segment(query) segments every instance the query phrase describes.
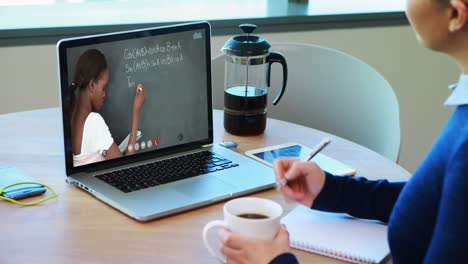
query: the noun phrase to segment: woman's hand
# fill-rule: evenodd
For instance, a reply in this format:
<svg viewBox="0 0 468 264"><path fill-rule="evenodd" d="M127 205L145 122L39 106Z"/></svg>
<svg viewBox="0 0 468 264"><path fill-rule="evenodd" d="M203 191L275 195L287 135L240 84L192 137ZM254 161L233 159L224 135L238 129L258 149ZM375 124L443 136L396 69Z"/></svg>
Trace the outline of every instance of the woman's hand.
<svg viewBox="0 0 468 264"><path fill-rule="evenodd" d="M146 91L145 87L141 84L138 84L136 88L135 93L133 105L133 112L136 113L140 113L141 108L145 100L146 96Z"/></svg>
<svg viewBox="0 0 468 264"><path fill-rule="evenodd" d="M221 252L226 256L227 263L244 264L251 263L255 264L260 263L268 263L274 259L275 257L284 253L290 252L289 241L289 235L285 227L283 225L279 228L278 232L273 240L265 240L257 239L236 234L224 229L220 229L219 236L222 243L220 247Z"/></svg>
<svg viewBox="0 0 468 264"><path fill-rule="evenodd" d="M321 191L325 182L325 174L321 168L314 162L304 162L294 158L281 158L274 161L274 170L278 182L281 182L284 177L287 181L287 185L283 186L280 191L287 200L298 202L308 207L311 207L315 199Z"/></svg>

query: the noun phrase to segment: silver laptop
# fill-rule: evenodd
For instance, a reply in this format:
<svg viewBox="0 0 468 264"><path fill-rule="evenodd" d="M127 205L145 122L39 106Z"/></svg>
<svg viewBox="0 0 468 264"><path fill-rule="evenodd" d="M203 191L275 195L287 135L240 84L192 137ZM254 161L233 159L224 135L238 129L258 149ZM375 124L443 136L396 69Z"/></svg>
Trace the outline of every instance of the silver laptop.
<svg viewBox="0 0 468 264"><path fill-rule="evenodd" d="M146 221L199 207L223 200L270 188L274 185L274 175L271 168L230 150L213 143L212 94L211 81L210 26L208 22L186 24L74 38L61 40L57 45L67 183L74 184L109 205L139 221Z"/></svg>

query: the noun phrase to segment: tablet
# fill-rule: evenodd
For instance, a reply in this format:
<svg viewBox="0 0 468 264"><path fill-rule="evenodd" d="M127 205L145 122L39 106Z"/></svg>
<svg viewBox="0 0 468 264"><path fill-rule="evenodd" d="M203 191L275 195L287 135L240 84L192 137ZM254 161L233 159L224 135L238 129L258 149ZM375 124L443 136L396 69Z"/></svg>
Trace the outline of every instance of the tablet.
<svg viewBox="0 0 468 264"><path fill-rule="evenodd" d="M251 150L244 153L251 158L267 165L272 166L274 159L281 157L297 157L302 159L309 155L312 149L297 143L286 143L282 144L268 147ZM323 170L335 175L345 176L346 175L353 175L357 172L355 169L343 163L324 154L319 153L311 160L318 164Z"/></svg>

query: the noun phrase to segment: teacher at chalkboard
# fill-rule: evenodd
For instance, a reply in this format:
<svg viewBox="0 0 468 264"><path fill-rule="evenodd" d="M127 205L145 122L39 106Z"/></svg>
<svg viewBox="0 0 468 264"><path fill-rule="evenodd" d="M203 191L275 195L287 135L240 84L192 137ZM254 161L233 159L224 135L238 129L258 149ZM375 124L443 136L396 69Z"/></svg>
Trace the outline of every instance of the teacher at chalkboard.
<svg viewBox="0 0 468 264"><path fill-rule="evenodd" d="M76 65L73 81L70 85L71 114L72 145L74 166L78 166L104 160L112 159L123 155L113 138L106 123L102 117L98 112L103 106L105 101L106 91L109 80L109 72L105 56L98 49L88 49L80 56ZM135 90L133 105L132 123L128 147L124 154L129 155L134 153L133 147L136 143L139 115L145 100L146 94L146 90L142 84L138 84Z"/></svg>

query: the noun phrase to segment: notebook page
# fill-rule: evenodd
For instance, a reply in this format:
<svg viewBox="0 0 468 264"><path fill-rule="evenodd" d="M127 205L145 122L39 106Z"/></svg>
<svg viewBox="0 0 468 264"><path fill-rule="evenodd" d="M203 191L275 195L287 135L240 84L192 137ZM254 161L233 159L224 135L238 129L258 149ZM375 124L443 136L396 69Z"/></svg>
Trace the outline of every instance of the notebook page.
<svg viewBox="0 0 468 264"><path fill-rule="evenodd" d="M354 218L344 214L328 213L310 209L303 206L298 206L282 219L282 223L286 225L290 234L291 246L305 250L318 251L327 255L333 255L345 257L347 259L361 260L365 262L377 263L383 260L390 253L387 240L387 226L376 221L370 221ZM328 252L333 254L326 254Z"/></svg>

